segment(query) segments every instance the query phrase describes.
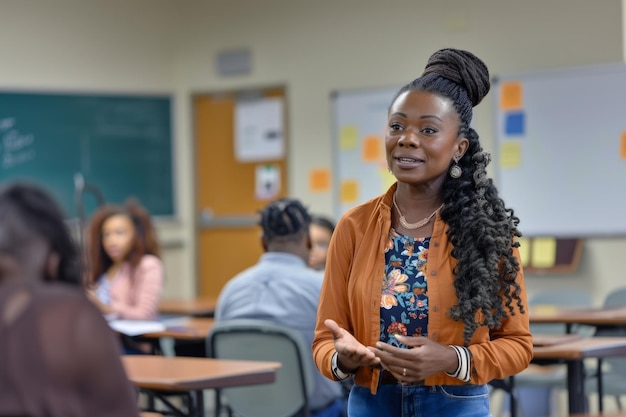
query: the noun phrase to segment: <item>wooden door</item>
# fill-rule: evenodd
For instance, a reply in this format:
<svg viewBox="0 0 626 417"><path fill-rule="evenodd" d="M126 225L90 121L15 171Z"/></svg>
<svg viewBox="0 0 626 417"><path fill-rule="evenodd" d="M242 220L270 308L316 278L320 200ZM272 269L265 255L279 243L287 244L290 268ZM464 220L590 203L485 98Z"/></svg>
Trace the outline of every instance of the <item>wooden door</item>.
<svg viewBox="0 0 626 417"><path fill-rule="evenodd" d="M237 97L255 95L262 97L285 97L283 87L260 90L197 95L193 98L196 172L195 184L197 227L196 231L198 272L197 282L199 296L217 297L225 283L238 273L256 263L263 252L260 241L261 230L258 224L258 213L270 200L286 196L286 159L244 163L236 160L234 148L234 116ZM256 170L259 165L269 165L279 168L281 187L276 197L268 200L262 200L256 197ZM286 124L283 128L284 138L288 137Z"/></svg>

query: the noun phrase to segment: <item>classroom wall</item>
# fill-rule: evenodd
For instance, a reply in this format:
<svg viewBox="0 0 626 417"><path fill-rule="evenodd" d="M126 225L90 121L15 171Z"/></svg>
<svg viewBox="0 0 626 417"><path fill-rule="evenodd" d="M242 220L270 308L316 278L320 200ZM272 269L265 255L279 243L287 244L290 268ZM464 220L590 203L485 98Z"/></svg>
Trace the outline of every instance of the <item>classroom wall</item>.
<svg viewBox="0 0 626 417"><path fill-rule="evenodd" d="M190 94L195 93L281 85L287 88L289 143L289 194L302 199L314 212L333 214L332 193L313 194L307 187L310 169L332 167L330 95L332 91L399 85L418 75L432 51L448 46L470 49L486 61L493 74L529 71L623 61L622 0L591 2L584 0L439 0L384 0L368 2L357 0L319 0L313 3L284 0L177 1L173 0L54 0L0 0L0 53L3 63L0 73L0 87L71 89L171 91L175 93L175 152L176 192L179 215L176 221L159 224L160 235L167 244L165 259L168 270L167 295L175 296L192 295L195 290L195 263L193 185L193 139ZM573 286L589 290L598 304L608 291L619 284L619 255L626 252L626 238L587 239L579 272L566 276L527 276L530 293L546 288ZM217 74L215 61L218 51L246 47L252 51L252 72L248 75L223 78ZM488 96L475 112L475 126L487 151L493 148L492 96Z"/></svg>

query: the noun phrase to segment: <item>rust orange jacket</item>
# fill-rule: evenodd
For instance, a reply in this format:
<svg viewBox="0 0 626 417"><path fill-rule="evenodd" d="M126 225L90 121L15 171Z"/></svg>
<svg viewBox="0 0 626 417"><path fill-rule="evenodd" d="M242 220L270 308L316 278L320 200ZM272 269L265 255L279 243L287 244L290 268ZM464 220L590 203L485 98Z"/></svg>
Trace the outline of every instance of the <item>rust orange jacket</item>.
<svg viewBox="0 0 626 417"><path fill-rule="evenodd" d="M330 244L317 317L315 336L312 346L314 359L319 370L328 378L336 379L331 369L331 360L335 349L332 335L324 324L324 320L330 318L352 334L365 346L374 346L380 337L380 303L385 264L384 250L391 224L391 203L397 185L393 185L385 194L350 210L339 221ZM472 356L471 384L481 384L518 373L527 367L532 357L532 337L529 330L528 314L521 314L516 306L515 313L503 321L499 329L490 329L481 325L474 334L469 346ZM437 215L431 239L427 265L429 308L428 338L437 342L448 345L463 345L463 323L455 321L446 313L458 302L453 284L456 261L450 254L452 247L448 240L444 221ZM368 367L360 367L355 376L355 383L369 387L374 394L377 389L379 370ZM455 385L464 383L441 372L426 378L425 385ZM516 278L521 287L521 296L524 307L527 303L523 274L521 270ZM513 254L519 258L518 248L513 248ZM478 311L477 320L481 320L482 313Z"/></svg>

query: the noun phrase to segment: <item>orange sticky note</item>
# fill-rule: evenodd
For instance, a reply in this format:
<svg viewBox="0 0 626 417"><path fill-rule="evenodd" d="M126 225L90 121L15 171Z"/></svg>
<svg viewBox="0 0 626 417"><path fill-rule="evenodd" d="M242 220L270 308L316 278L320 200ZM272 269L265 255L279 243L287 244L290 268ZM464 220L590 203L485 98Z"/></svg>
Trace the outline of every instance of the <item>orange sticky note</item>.
<svg viewBox="0 0 626 417"><path fill-rule="evenodd" d="M500 94L500 108L503 110L520 110L522 107L522 84L519 82L504 82L501 87Z"/></svg>
<svg viewBox="0 0 626 417"><path fill-rule="evenodd" d="M310 191L315 192L327 192L330 188L330 173L328 169L315 169L310 171L309 178L309 183Z"/></svg>
<svg viewBox="0 0 626 417"><path fill-rule="evenodd" d="M363 162L380 162L382 158L382 149L383 145L381 137L376 136L367 136L363 141L362 156Z"/></svg>
<svg viewBox="0 0 626 417"><path fill-rule="evenodd" d="M340 192L341 192L340 197L341 203L355 203L358 198L358 182L353 180L347 180L342 182Z"/></svg>
<svg viewBox="0 0 626 417"><path fill-rule="evenodd" d="M622 159L626 159L626 132L623 132L621 136L621 150L620 154Z"/></svg>

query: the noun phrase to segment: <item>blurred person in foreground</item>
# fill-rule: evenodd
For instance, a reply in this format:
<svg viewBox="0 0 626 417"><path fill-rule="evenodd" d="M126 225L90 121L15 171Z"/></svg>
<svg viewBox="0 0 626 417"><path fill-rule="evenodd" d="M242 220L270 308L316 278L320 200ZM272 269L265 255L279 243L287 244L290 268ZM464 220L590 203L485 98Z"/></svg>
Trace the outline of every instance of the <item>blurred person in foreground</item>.
<svg viewBox="0 0 626 417"><path fill-rule="evenodd" d="M0 416L56 417L139 417L136 394L127 378L121 362L119 346L113 333L98 310L86 297L81 285L79 258L77 250L63 221L62 213L54 200L37 185L15 183L0 189Z"/></svg>

